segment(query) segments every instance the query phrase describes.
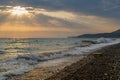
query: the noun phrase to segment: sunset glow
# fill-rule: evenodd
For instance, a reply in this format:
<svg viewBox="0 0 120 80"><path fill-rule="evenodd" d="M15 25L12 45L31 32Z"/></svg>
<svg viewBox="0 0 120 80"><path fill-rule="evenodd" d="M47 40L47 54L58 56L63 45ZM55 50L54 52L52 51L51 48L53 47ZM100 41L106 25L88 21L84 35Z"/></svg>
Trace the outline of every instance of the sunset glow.
<svg viewBox="0 0 120 80"><path fill-rule="evenodd" d="M120 28L120 19L119 10L116 10L120 8L118 7L119 3L119 0L109 1L110 0L103 1L99 0L93 1L95 0L86 2L87 1L83 0L74 1L74 3L73 4L73 0L65 1L67 0L56 0L58 1L50 0L7 0L2 1L4 2L0 2L0 37L7 37L1 34L3 34L7 35L8 38L12 34L7 34L10 32L18 32L20 36L20 34L21 32L26 34L28 33L32 33L32 35L31 36L29 35L28 37L35 37L36 33L39 35L36 37L42 37L47 35L48 38L49 37L63 37L74 36L89 33L96 33L111 32L116 30ZM42 35L40 34L45 33L46 35ZM22 36L24 37L25 36L21 34L21 36ZM111 5L111 3L113 4L115 5Z"/></svg>
<svg viewBox="0 0 120 80"><path fill-rule="evenodd" d="M19 16L28 14L28 12L25 8L20 6L15 6L17 7L13 7L13 9L11 11L12 15L18 15Z"/></svg>

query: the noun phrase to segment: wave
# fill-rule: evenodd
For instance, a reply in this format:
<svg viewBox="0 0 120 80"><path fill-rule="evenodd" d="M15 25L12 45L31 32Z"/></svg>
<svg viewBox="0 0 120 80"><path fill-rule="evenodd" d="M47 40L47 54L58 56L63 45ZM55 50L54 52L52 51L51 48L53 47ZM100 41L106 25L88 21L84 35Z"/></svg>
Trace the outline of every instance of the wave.
<svg viewBox="0 0 120 80"><path fill-rule="evenodd" d="M89 43L89 45L87 44L87 45L83 47L84 46L77 46L80 45L81 45L81 41L79 44L78 42L76 47L72 49L66 50L68 51L60 52L47 53L41 54L33 54L31 53L27 54L23 54L19 55L14 58L0 61L0 70L4 70L2 71L0 71L0 80L3 80L10 75L17 75L22 74L31 70L36 67L36 65L40 63L41 62L47 61L50 60L54 60L60 58L74 56L87 55L89 53L101 48L105 46L111 45L119 43L119 40L108 40L107 38L107 43L105 38L103 38L105 39L101 38L103 39L98 39L94 42L98 42L94 44L89 41L85 42L84 40L83 44L87 43Z"/></svg>

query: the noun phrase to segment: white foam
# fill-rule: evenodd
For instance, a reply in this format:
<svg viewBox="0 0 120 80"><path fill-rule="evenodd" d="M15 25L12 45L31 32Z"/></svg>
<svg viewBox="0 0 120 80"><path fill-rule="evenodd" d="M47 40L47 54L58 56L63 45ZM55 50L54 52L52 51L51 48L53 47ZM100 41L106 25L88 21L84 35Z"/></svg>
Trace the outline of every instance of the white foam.
<svg viewBox="0 0 120 80"><path fill-rule="evenodd" d="M0 80L4 80L7 75L13 75L13 74L17 75L22 74L29 71L33 69L33 66L30 66L25 60L23 61L22 62L15 59L8 59L10 60L5 60L0 62L0 69L4 69L6 71L0 72Z"/></svg>
<svg viewBox="0 0 120 80"><path fill-rule="evenodd" d="M64 60L60 61L57 62L56 59L62 59L66 57L74 56L78 55L87 54L91 52L106 46L115 44L120 43L120 40L117 40L113 41L112 39L112 41L105 43L106 42L98 44L93 44L89 46L83 47L77 47L74 49L69 50L65 52L60 53L56 53L52 54L54 53L47 55L42 55L42 56L35 54L25 54L19 55L15 58L13 59L9 59L1 61L0 62L0 70L3 70L1 69L6 70L1 72L0 73L0 80L4 80L6 77L5 75L15 74L16 75L22 74L31 70L36 67L34 66L42 61L46 62L47 61L50 60L54 60L52 61L56 60L55 61L52 65L54 65L61 62L64 62ZM48 61L47 64L51 64Z"/></svg>
<svg viewBox="0 0 120 80"><path fill-rule="evenodd" d="M99 38L98 40L97 38L97 43L110 43L114 40L113 39L107 38Z"/></svg>

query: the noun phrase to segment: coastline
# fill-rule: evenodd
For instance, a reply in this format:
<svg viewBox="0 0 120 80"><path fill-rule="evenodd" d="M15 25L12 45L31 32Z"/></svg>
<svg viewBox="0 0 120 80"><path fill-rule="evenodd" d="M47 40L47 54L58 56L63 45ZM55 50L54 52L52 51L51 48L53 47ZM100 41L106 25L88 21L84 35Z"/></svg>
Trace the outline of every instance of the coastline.
<svg viewBox="0 0 120 80"><path fill-rule="evenodd" d="M47 61L49 62L44 62L40 64L37 65L37 67L30 71L23 74L17 75L10 75L6 76L9 77L5 80L32 80L30 79L35 80L44 80L57 73L62 70L67 66L69 66L74 63L80 60L81 59L82 59L86 56L72 56L74 57L63 58L63 60L61 59L56 59L55 61L53 60ZM49 64L51 65L48 65Z"/></svg>
<svg viewBox="0 0 120 80"><path fill-rule="evenodd" d="M37 80L45 80L43 79L50 80L71 80L69 79L73 80L77 80L70 77L75 76L74 78L77 77L73 74L76 73L77 75L77 70L83 70L84 73L85 71L86 73L87 69L86 70L83 68L86 68L86 65L90 72L89 65L91 68L93 64L96 63L95 65L99 65L100 66L97 62L93 62L96 61L97 61L97 58L99 62L99 58L100 56L100 60L102 56L103 58L103 55L106 55L106 53L109 53L105 51L108 50L110 50L112 52L113 49L114 51L114 47L118 47L119 48L118 46L120 46L120 44L115 44L113 45L109 45L111 46L104 47L101 49L94 52L90 54L86 57L83 57L85 58L79 60L76 62L72 64L68 64L66 68L66 65L62 65L58 67L50 67L47 69L45 69L37 68L29 72L22 75L14 76L8 76L10 77L6 80L32 80L30 79ZM101 60L101 63L101 64L105 64L103 62L104 58ZM41 74L45 76L43 77L45 78L41 78L40 74L41 76ZM83 74L84 76L88 76L90 74ZM110 56L107 54L107 56L111 57L112 59L112 56ZM110 48L113 47L112 49ZM47 74L45 75L43 74ZM89 80L88 78L87 80Z"/></svg>
<svg viewBox="0 0 120 80"><path fill-rule="evenodd" d="M70 66L65 67L63 70L47 79L45 80L119 80L120 78L120 53L119 55L120 51L120 44L117 44L109 46L103 48L99 50L94 52L88 56L88 57L81 60L75 63Z"/></svg>

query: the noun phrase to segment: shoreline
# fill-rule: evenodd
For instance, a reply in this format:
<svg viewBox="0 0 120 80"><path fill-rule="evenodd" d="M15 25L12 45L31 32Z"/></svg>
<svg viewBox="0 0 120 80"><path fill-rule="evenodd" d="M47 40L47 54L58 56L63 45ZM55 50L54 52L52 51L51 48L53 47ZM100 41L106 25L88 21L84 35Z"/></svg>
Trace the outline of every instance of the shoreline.
<svg viewBox="0 0 120 80"><path fill-rule="evenodd" d="M84 59L82 58L86 57L86 55L84 56L75 56L71 57L63 58L63 60L61 59L57 59L54 61L55 60L51 60L47 62L43 62L42 64L38 64L37 67L30 71L23 74L17 75L10 75L6 76L9 77L5 80L32 80L30 79L35 80L44 80L57 73L62 70L67 66L69 66L74 63L80 60L80 59ZM60 62L59 64L57 63ZM49 64L51 65L48 65Z"/></svg>
<svg viewBox="0 0 120 80"><path fill-rule="evenodd" d="M47 79L44 80L119 80L120 78L120 53L119 55L120 51L120 44L116 44L114 45L108 46L94 52L90 54L85 58L77 62L72 64L72 65L66 67L62 70L56 74Z"/></svg>
<svg viewBox="0 0 120 80"><path fill-rule="evenodd" d="M112 46L114 47L114 46L120 45L120 44L114 44L114 45L110 45L106 47L103 47L102 49L100 49L89 54L85 57L83 59L81 59L76 62L75 62L66 66L66 65L62 65L60 67L56 67L54 66L54 67L49 67L47 69L42 68L42 69L38 67L38 68L36 68L31 71L26 73L22 75L17 75L17 76L14 76L14 75L13 76L9 76L7 80L30 80L33 79L33 80L45 80L46 79L46 80L61 80L61 79L63 76L61 78L59 77L62 74L62 75L65 74L64 78L67 75L68 76L71 75L74 72L75 74L76 70L78 70L79 69L90 63L93 60L95 59L95 55L101 55L101 53L98 53L104 51L104 49L107 49L108 48L109 49L109 47L112 47ZM60 79L54 79L56 77L60 78ZM44 73L42 76L40 76L43 73ZM69 72L69 70L71 71ZM46 74L45 76L44 74ZM44 76L44 78L42 76ZM56 75L59 75L59 76ZM78 67L78 66L80 66ZM72 69L72 71L71 70ZM74 71L72 72L72 71ZM51 77L51 76L53 76ZM70 68L70 69L69 69ZM72 73L71 72L72 72ZM50 77L50 78L49 78ZM48 78L48 79L47 78ZM63 79L64 80L64 79ZM66 80L66 79L65 79ZM69 80L69 79L68 79ZM73 79L74 80L74 79Z"/></svg>

